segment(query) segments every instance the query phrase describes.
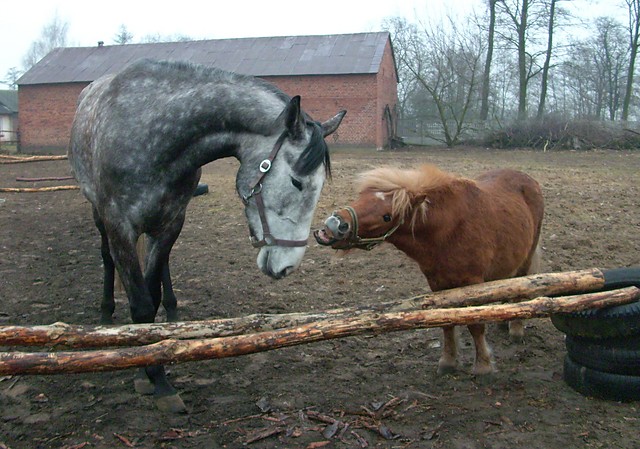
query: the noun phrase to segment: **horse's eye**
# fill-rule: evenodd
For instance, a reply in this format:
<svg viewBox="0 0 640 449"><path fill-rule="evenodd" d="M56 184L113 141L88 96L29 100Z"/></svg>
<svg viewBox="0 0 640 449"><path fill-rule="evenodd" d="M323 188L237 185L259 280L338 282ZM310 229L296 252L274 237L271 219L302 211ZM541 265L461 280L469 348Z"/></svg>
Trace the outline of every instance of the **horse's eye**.
<svg viewBox="0 0 640 449"><path fill-rule="evenodd" d="M386 214L383 216L383 220L386 222L390 222L391 221L391 217L390 214Z"/></svg>
<svg viewBox="0 0 640 449"><path fill-rule="evenodd" d="M291 176L291 181L294 187L295 187L300 191L302 191L303 187L301 182L298 180L292 177Z"/></svg>

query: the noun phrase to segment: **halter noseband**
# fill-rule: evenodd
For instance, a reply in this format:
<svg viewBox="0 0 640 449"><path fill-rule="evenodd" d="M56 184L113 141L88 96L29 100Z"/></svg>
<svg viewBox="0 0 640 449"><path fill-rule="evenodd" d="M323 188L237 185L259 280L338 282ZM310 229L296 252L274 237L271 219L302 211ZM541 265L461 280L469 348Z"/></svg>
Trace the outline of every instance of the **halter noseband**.
<svg viewBox="0 0 640 449"><path fill-rule="evenodd" d="M246 207L250 198L255 198L256 203L262 226L263 232L263 236L262 240L258 240L256 236L251 232L250 240L253 247L258 248L265 246L302 247L307 245L307 240L287 240L274 238L270 232L266 216L264 203L262 197L262 181L271 168L273 161L277 155L289 132L285 130L279 137L268 157L259 164L259 173L250 185L250 190L248 195L241 197Z"/></svg>
<svg viewBox="0 0 640 449"><path fill-rule="evenodd" d="M382 243L398 229L403 224L404 220L402 218L395 226L390 229L383 235L378 237L364 238L358 236L358 219L355 211L351 206L346 206L342 208L347 211L351 217L352 221L352 228L350 236L346 243L349 245L345 248L339 248L342 249L346 249L355 248L367 250L371 250L375 247ZM335 211L333 215L336 215Z"/></svg>

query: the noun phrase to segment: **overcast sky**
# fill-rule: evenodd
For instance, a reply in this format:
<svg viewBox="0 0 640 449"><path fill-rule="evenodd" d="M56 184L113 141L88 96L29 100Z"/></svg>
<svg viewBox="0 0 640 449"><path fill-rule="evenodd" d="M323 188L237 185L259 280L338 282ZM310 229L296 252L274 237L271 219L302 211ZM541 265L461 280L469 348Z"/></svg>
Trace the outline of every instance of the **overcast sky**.
<svg viewBox="0 0 640 449"><path fill-rule="evenodd" d="M302 0L172 0L105 0L98 2L83 0L1 0L2 25L1 29L2 49L0 53L0 79L4 79L10 67L23 68L22 61L32 43L39 39L43 28L57 15L61 21L68 23L68 45L73 46L94 46L99 40L110 46L121 25L125 25L136 41L147 35L185 35L195 39L205 39L320 34L332 34L380 31L382 19L398 15L412 21L429 16L434 18L452 10L455 16L464 17L474 8L483 8L483 0ZM623 0L573 0L574 5L581 4L577 12L597 15L611 12L613 4L620 4Z"/></svg>

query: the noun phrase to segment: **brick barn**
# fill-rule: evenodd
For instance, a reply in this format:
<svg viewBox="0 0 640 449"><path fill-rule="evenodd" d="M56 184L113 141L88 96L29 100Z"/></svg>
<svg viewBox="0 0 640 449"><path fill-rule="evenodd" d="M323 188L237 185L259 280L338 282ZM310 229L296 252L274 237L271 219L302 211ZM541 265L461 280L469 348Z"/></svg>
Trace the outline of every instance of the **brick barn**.
<svg viewBox="0 0 640 449"><path fill-rule="evenodd" d="M83 88L102 75L116 72L133 61L146 57L161 59L186 60L263 78L274 84L290 95L301 95L303 108L313 117L320 120L328 119L341 109L346 109L348 113L339 130L328 139L332 145L359 146L386 148L395 134L397 95L397 73L389 32L336 35L275 37L211 40L169 43L135 44L106 46L101 43L94 47L60 48L52 51L18 80L20 147L22 152L40 152L66 149L78 97Z"/></svg>

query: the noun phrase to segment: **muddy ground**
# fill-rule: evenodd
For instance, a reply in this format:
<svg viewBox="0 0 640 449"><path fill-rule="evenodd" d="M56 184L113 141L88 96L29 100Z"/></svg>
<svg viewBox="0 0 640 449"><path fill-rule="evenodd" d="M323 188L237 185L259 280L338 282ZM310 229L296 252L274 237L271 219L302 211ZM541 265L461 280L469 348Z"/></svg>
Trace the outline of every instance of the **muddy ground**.
<svg viewBox="0 0 640 449"><path fill-rule="evenodd" d="M499 370L488 384L470 374L473 350L466 330L462 334L464 368L456 375L436 377L440 332L436 329L336 340L229 359L187 363L170 367L171 378L191 412L175 417L156 411L151 398L133 393L132 372L46 376L12 376L0 378L0 448L318 448L611 448L638 448L639 403L623 404L583 397L562 381L563 337L546 318L527 321L525 344L511 343L504 332L491 325L489 338ZM339 259L311 240L301 270L281 281L270 280L258 271L240 201L233 188L237 161L225 160L205 166L203 178L212 191L192 200L184 229L172 253L172 269L182 315L186 320L240 316L258 312L276 313L310 311L410 297L428 291L426 281L411 261L389 246ZM547 205L543 234L543 272L640 265L640 185L638 179L640 152L546 152L473 149L392 152L336 151L333 155L333 180L325 186L313 225L317 228L327 214L353 197L353 174L381 164L411 165L428 161L468 177L493 167L514 167L528 172L542 183ZM102 274L98 234L92 222L89 204L78 191L29 194L0 193L0 325L66 323L98 324ZM67 161L0 165L0 187L26 187L14 178L68 175ZM115 321L130 322L125 298L119 297ZM337 428L317 419L318 414L337 419Z"/></svg>

